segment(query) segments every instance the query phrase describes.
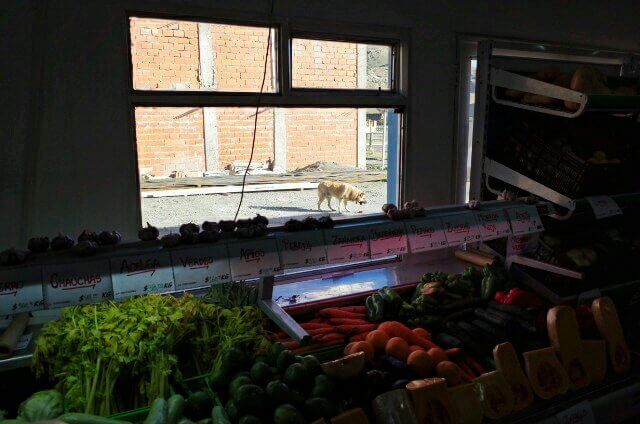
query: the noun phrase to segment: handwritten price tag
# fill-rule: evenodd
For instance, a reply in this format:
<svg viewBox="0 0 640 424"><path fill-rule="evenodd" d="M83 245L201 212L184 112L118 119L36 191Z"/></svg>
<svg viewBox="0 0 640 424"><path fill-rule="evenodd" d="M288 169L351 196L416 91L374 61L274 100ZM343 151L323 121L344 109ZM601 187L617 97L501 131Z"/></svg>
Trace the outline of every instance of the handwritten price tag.
<svg viewBox="0 0 640 424"><path fill-rule="evenodd" d="M393 255L404 254L408 253L408 245L406 231L403 223L398 222L386 223L373 226L369 231L371 256L372 259Z"/></svg>
<svg viewBox="0 0 640 424"><path fill-rule="evenodd" d="M46 308L55 308L93 303L113 299L113 290L109 262L105 260L93 261L54 265L47 265L43 266L44 295Z"/></svg>
<svg viewBox="0 0 640 424"><path fill-rule="evenodd" d="M508 216L511 222L511 226L513 235L519 235L544 231L544 227L535 205L530 205L517 207L511 208L506 210Z"/></svg>
<svg viewBox="0 0 640 424"><path fill-rule="evenodd" d="M44 303L42 284L42 269L39 265L34 267L26 267L0 271L0 315L9 314L14 314L43 309Z"/></svg>
<svg viewBox="0 0 640 424"><path fill-rule="evenodd" d="M234 280L269 276L278 274L282 272L282 268L280 264L279 256L275 239L261 239L259 240L254 240L230 243L228 245L231 273Z"/></svg>
<svg viewBox="0 0 640 424"><path fill-rule="evenodd" d="M370 258L370 249L368 227L360 226L361 227L342 228L326 230L324 232L327 249L328 259L329 263L339 263L360 261L365 260Z"/></svg>
<svg viewBox="0 0 640 424"><path fill-rule="evenodd" d="M495 210L493 211L481 211L475 212L476 217L480 225L480 233L482 240L486 241L507 236L512 232L509 223L503 210Z"/></svg>
<svg viewBox="0 0 640 424"><path fill-rule="evenodd" d="M412 220L405 225L408 236L408 243L412 253L416 253L438 249L447 248L446 236L444 230L444 225L440 218L429 218L421 220Z"/></svg>
<svg viewBox="0 0 640 424"><path fill-rule="evenodd" d="M33 333L26 333L21 336L18 340L15 346L14 351L17 351L25 349L28 347L32 339L33 335Z"/></svg>
<svg viewBox="0 0 640 424"><path fill-rule="evenodd" d="M595 424L596 422L594 414L591 405L588 401L583 401L562 412L556 414L556 418L560 424Z"/></svg>
<svg viewBox="0 0 640 424"><path fill-rule="evenodd" d="M466 243L480 241L480 233L475 216L472 212L463 212L465 213L456 214L443 218L443 222L445 230L446 239L449 246L457 246Z"/></svg>
<svg viewBox="0 0 640 424"><path fill-rule="evenodd" d="M536 251L539 245L539 233L533 233L517 236L509 236L507 241L506 256L520 255L531 252Z"/></svg>
<svg viewBox="0 0 640 424"><path fill-rule="evenodd" d="M111 258L111 266L113 282L114 299L121 300L133 296L155 293L164 293L174 290L174 283L173 274L169 253L162 253Z"/></svg>
<svg viewBox="0 0 640 424"><path fill-rule="evenodd" d="M622 214L622 210L615 201L611 197L605 196L595 196L593 197L586 197L594 212L596 219L601 219L616 215Z"/></svg>
<svg viewBox="0 0 640 424"><path fill-rule="evenodd" d="M231 281L231 273L226 244L220 244L203 247L184 249L175 249L171 253L176 290L182 290L224 283Z"/></svg>
<svg viewBox="0 0 640 424"><path fill-rule="evenodd" d="M324 242L322 231L305 231L296 233L280 233L277 237L282 266L286 269L317 265L322 265L327 263L327 254Z"/></svg>

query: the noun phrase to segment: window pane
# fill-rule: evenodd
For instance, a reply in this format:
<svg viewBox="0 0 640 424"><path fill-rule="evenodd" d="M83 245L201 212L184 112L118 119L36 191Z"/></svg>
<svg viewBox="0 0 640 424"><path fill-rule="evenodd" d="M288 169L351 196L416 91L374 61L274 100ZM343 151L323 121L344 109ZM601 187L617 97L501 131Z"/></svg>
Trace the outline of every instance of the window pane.
<svg viewBox="0 0 640 424"><path fill-rule="evenodd" d="M276 81L273 77L275 66L275 33L264 27L229 25L158 19L131 17L130 22L131 49L133 80L133 88L143 90L179 90L259 92L262 82L267 45L270 49L263 92L277 92Z"/></svg>
<svg viewBox="0 0 640 424"><path fill-rule="evenodd" d="M299 88L363 89L390 90L391 86L391 79L392 50L390 46L357 43L293 38L292 43L292 86Z"/></svg>
<svg viewBox="0 0 640 424"><path fill-rule="evenodd" d="M381 109L333 108L265 108L259 110L254 155L247 181L247 187L239 218L255 216L258 212L278 224L291 218L311 215L354 216L363 213L377 213L395 192L397 159L388 160L397 157L399 115L392 110ZM141 187L142 220L168 230L187 222L200 223L205 220L233 219L239 202L242 178L250 156L256 108L222 107L200 108L178 108L138 107L135 111L138 159ZM350 184L363 191L365 203L348 202L349 212L330 211L325 200L318 212L318 183L328 180ZM334 197L330 205L336 210L339 204Z"/></svg>

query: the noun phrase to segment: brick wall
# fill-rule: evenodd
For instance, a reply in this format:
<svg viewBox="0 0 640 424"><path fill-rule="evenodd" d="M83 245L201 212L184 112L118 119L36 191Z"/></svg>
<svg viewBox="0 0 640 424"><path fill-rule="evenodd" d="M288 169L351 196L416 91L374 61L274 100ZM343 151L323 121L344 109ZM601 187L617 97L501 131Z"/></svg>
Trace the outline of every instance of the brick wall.
<svg viewBox="0 0 640 424"><path fill-rule="evenodd" d="M133 18L130 23L134 88L143 89L200 90L198 24L191 22ZM146 108L135 110L139 168L148 168L153 175L167 175L173 171L201 173L206 170L205 157L203 112L199 110L180 118L175 118L188 110L181 108ZM286 111L287 148L287 169L294 169L320 160L337 162L353 166L357 165L357 114L355 109L294 109ZM215 56L214 89L222 91L258 91L262 78L267 30L260 28L212 24L212 43ZM355 44L301 40L295 43L294 82L296 86L353 88L357 86L357 50ZM254 108L216 108L220 169L224 169L236 161L248 161L252 137ZM270 107L260 111L254 160L261 163L274 158L274 145L273 134L274 112ZM274 91L271 74L272 64L269 58L265 91Z"/></svg>

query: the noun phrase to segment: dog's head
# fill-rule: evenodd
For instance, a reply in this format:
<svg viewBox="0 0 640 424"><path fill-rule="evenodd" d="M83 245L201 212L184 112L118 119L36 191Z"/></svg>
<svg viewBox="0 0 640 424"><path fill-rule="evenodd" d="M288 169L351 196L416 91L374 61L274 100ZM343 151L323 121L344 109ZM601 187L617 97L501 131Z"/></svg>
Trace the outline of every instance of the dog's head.
<svg viewBox="0 0 640 424"><path fill-rule="evenodd" d="M365 198L365 193L361 191L357 194L356 199L356 203L357 203L361 205L366 204L367 202Z"/></svg>

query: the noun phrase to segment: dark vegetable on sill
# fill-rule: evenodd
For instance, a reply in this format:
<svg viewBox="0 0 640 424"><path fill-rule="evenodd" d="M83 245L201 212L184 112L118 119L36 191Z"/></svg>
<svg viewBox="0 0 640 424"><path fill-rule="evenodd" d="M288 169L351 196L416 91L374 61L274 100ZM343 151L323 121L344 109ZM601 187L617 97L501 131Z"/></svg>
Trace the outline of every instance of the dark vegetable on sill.
<svg viewBox="0 0 640 424"><path fill-rule="evenodd" d="M418 208L419 206L418 202L414 200L407 202L404 203L404 209L409 209Z"/></svg>
<svg viewBox="0 0 640 424"><path fill-rule="evenodd" d="M399 219L403 220L412 218L412 213L410 209L403 209L398 211L398 215Z"/></svg>
<svg viewBox="0 0 640 424"><path fill-rule="evenodd" d="M11 248L0 252L0 265L6 266L17 265L21 264L25 262L28 256L28 251L26 251L14 248Z"/></svg>
<svg viewBox="0 0 640 424"><path fill-rule="evenodd" d="M84 257L93 255L97 252L98 244L92 241L84 240L79 242L73 247L73 251L76 255Z"/></svg>
<svg viewBox="0 0 640 424"><path fill-rule="evenodd" d="M220 233L218 231L206 230L201 231L203 232L198 233L198 242L205 243L213 243L218 241L221 237Z"/></svg>
<svg viewBox="0 0 640 424"><path fill-rule="evenodd" d="M259 224L254 224L253 229L254 227L254 236L257 237L263 236L267 234L268 230L268 229L267 225L258 223Z"/></svg>
<svg viewBox="0 0 640 424"><path fill-rule="evenodd" d="M480 208L480 201L476 200L470 200L467 205L468 209L472 210L476 210Z"/></svg>
<svg viewBox="0 0 640 424"><path fill-rule="evenodd" d="M182 224L179 229L180 234L183 235L187 232L196 233L200 232L200 228L197 224L193 223L185 223L187 224Z"/></svg>
<svg viewBox="0 0 640 424"><path fill-rule="evenodd" d="M72 247L75 243L73 239L59 232L58 236L54 237L51 241L51 249L55 251L59 251L68 249Z"/></svg>
<svg viewBox="0 0 640 424"><path fill-rule="evenodd" d="M98 234L92 231L83 230L81 234L78 237L78 242L83 241L92 241L97 243L98 241Z"/></svg>
<svg viewBox="0 0 640 424"><path fill-rule="evenodd" d="M171 233L166 235L161 238L162 246L165 248L170 248L178 246L181 244L182 238L180 234L175 233Z"/></svg>
<svg viewBox="0 0 640 424"><path fill-rule="evenodd" d="M46 237L38 237L29 239L28 244L28 250L34 253L40 253L46 251L49 247L50 243L49 238L45 236Z"/></svg>
<svg viewBox="0 0 640 424"><path fill-rule="evenodd" d="M330 229L334 227L334 222L330 216L323 216L318 219L318 227L321 229Z"/></svg>
<svg viewBox="0 0 640 424"><path fill-rule="evenodd" d="M314 230L318 228L319 224L317 219L313 217L306 217L302 222L305 228L305 230Z"/></svg>
<svg viewBox="0 0 640 424"><path fill-rule="evenodd" d="M400 216L400 212L398 209L392 208L393 209L389 209L386 213L387 217L392 220L395 221L399 220L401 215Z"/></svg>
<svg viewBox="0 0 640 424"><path fill-rule="evenodd" d="M259 214L257 214L252 220L254 224L261 224L267 226L268 226L269 222L269 220L265 217Z"/></svg>
<svg viewBox="0 0 640 424"><path fill-rule="evenodd" d="M414 217L422 217L426 216L426 212L425 208L421 207L415 207L411 209L411 210Z"/></svg>
<svg viewBox="0 0 640 424"><path fill-rule="evenodd" d="M240 227L235 230L235 233L238 238L245 239L254 237L255 233L254 227L252 226L248 226L250 227Z"/></svg>
<svg viewBox="0 0 640 424"><path fill-rule="evenodd" d="M393 204L389 203L382 205L382 209L383 213L388 214L389 211L391 210L395 210L398 208Z"/></svg>
<svg viewBox="0 0 640 424"><path fill-rule="evenodd" d="M152 226L147 222L147 226L140 229L138 233L138 236L140 240L145 241L151 241L156 240L159 236L159 231L156 227Z"/></svg>
<svg viewBox="0 0 640 424"><path fill-rule="evenodd" d="M121 235L116 231L102 231L98 236L98 241L97 241L99 245L113 245L118 244L121 240Z"/></svg>
<svg viewBox="0 0 640 424"><path fill-rule="evenodd" d="M236 221L236 228L246 228L251 226L252 224L252 220L250 219L240 219Z"/></svg>
<svg viewBox="0 0 640 424"><path fill-rule="evenodd" d="M197 232L186 231L181 234L181 242L184 244L193 244L198 243L199 239L199 233Z"/></svg>
<svg viewBox="0 0 640 424"><path fill-rule="evenodd" d="M219 222L219 226L222 232L228 233L233 232L236 227L236 222L232 220L222 220L220 221Z"/></svg>
<svg viewBox="0 0 640 424"><path fill-rule="evenodd" d="M300 221L295 219L291 219L284 224L284 231L290 232L303 231L305 228L304 224Z"/></svg>
<svg viewBox="0 0 640 424"><path fill-rule="evenodd" d="M220 230L220 225L216 222L204 221L201 226L202 230L204 231L208 231L219 232Z"/></svg>

